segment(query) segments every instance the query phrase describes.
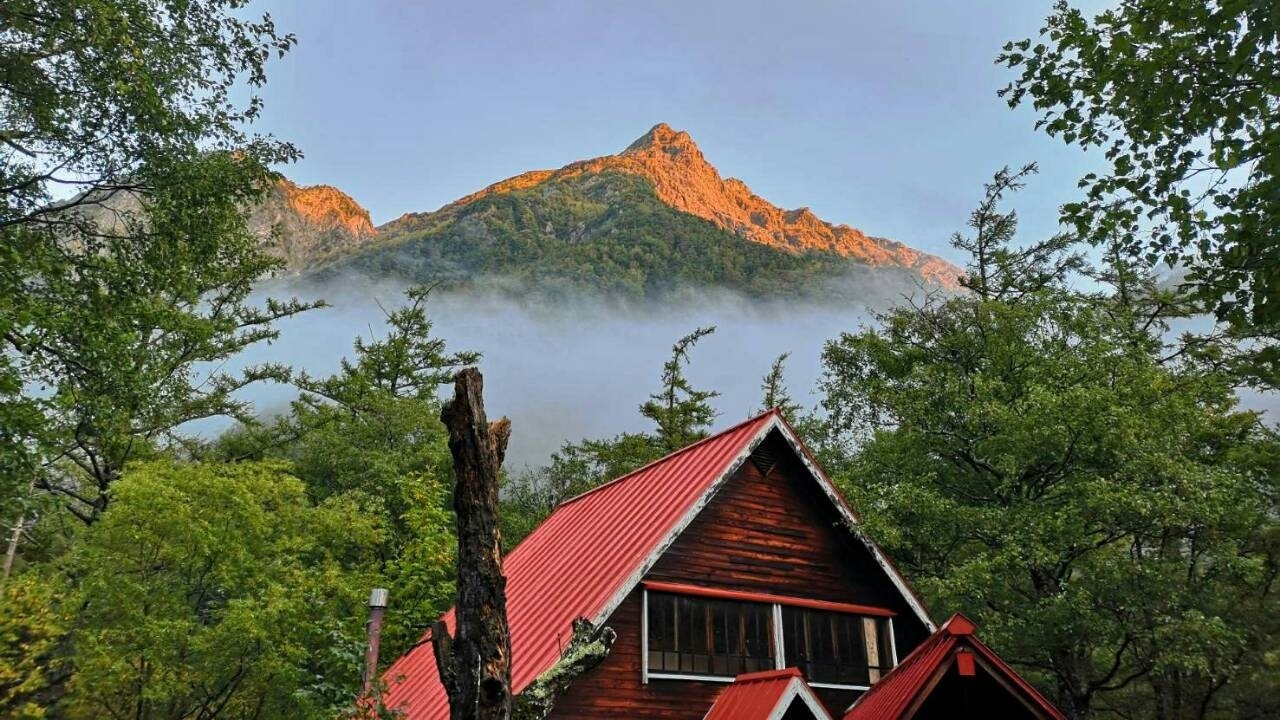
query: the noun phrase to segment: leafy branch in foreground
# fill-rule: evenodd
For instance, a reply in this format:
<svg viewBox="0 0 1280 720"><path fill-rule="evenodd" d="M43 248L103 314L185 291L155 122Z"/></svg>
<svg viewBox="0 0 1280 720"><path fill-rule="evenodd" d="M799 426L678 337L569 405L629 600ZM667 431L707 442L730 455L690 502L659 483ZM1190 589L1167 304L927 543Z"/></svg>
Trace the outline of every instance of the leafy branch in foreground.
<svg viewBox="0 0 1280 720"><path fill-rule="evenodd" d="M1107 169L1081 178L1082 200L1064 206L1064 217L1081 237L1104 247L1114 245L1128 258L1189 268L1186 281L1203 305L1233 326L1275 327L1280 321L1280 255L1280 127L1273 120L1280 111L1280 6L1273 2L1183 2L1179 0L1125 0L1090 17L1064 0L1058 0L1036 43L1030 38L1008 43L996 61L1020 73L1001 93L1012 107L1030 103L1038 114L1037 127L1066 142L1102 152Z"/></svg>
<svg viewBox="0 0 1280 720"><path fill-rule="evenodd" d="M35 438L44 469L36 475L36 487L65 497L69 511L86 522L94 522L110 503L110 488L128 461L165 440L178 440L182 424L218 415L249 419L249 405L236 394L251 383L288 380L287 368L269 365L233 372L224 366L246 347L277 338L274 322L320 305L292 300L252 301L253 282L276 268L246 226L242 209L266 175L260 164L239 154L213 153L172 165L149 166L144 171L156 191L140 199L141 211L119 234L81 237L74 244L24 229L10 235L21 262L0 272L12 321L3 334L13 366L28 385L42 389L28 399L42 414Z"/></svg>

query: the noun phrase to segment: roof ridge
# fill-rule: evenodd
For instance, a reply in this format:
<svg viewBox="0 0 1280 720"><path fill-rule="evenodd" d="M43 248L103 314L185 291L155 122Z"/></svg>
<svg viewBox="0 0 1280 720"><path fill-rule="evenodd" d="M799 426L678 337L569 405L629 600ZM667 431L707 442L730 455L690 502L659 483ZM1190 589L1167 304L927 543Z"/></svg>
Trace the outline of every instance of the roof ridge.
<svg viewBox="0 0 1280 720"><path fill-rule="evenodd" d="M742 674L735 677L734 684L793 678L803 678L803 675L799 668L794 666L781 669L768 670Z"/></svg>
<svg viewBox="0 0 1280 720"><path fill-rule="evenodd" d="M556 506L557 510L575 502L598 491L622 482L652 467L665 462L669 460L742 428L754 422L758 422L767 416L779 414L778 408L772 408L718 432L708 436L643 465L627 473L565 500Z"/></svg>

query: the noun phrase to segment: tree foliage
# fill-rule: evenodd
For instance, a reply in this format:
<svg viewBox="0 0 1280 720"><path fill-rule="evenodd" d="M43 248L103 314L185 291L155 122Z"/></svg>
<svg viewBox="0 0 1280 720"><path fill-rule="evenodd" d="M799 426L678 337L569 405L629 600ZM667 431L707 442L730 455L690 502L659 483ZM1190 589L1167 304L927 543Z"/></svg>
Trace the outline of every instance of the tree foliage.
<svg viewBox="0 0 1280 720"><path fill-rule="evenodd" d="M188 420L244 410L231 394L246 383L277 375L277 369L259 369L240 375L196 370L198 362L219 364L249 344L273 337L271 321L306 309L295 302L247 303L250 284L274 267L245 225L244 213L266 187L266 164L295 158L294 148L268 138L248 136L244 126L258 115L261 103L232 89L262 85L267 59L292 47L293 37L278 34L268 15L256 20L240 14L240 0L17 1L0 8L0 305L0 442L4 443L4 500L11 501L35 477L37 487L62 495L70 510L91 523L109 503L109 489L127 460Z"/></svg>
<svg viewBox="0 0 1280 720"><path fill-rule="evenodd" d="M956 232L952 238L952 245L970 256L961 285L984 300L1015 300L1023 294L1032 293L1060 283L1073 271L1081 268L1082 258L1071 249L1075 241L1064 234L1023 245L1015 245L1013 241L1017 234L1018 222L1016 211L1001 212L1000 204L1008 193L1022 189L1027 178L1038 172L1037 164L1028 164L1015 171L1003 167L984 188L984 196L969 218L968 226L973 232L972 238Z"/></svg>
<svg viewBox="0 0 1280 720"><path fill-rule="evenodd" d="M363 601L370 578L364 569L385 528L348 497L313 505L302 483L278 463L213 464L158 462L132 465L115 489L117 502L84 536L67 562L78 581L73 597L63 601L77 612L70 656L75 668L66 702L69 717L330 717L359 688L356 664L342 668L350 675L336 688L320 681L337 679L326 648L359 645Z"/></svg>
<svg viewBox="0 0 1280 720"><path fill-rule="evenodd" d="M223 366L247 346L277 338L273 322L312 307L295 301L256 300L250 290L276 267L245 217L275 180L267 166L297 157L291 146L247 131L262 106L255 94L269 60L294 44L269 19L245 13L243 0L17 0L0 7L0 410L0 514L27 520L19 568L1 596L0 715L72 717L332 717L349 710L359 684L364 596L373 585L389 586L405 608L387 624L388 652L398 653L441 608L454 552L439 469L447 470L432 383L449 370L442 343L430 338L422 291L388 318L393 331L383 340L357 342L356 357L333 378L296 377L306 394L287 419L263 427L237 392L252 382L292 378L282 365L227 372ZM245 426L208 448L183 434L186 422L219 415L241 419ZM54 497L85 523L45 511Z"/></svg>
<svg viewBox="0 0 1280 720"><path fill-rule="evenodd" d="M777 357L770 366L770 370L763 379L761 384L762 400L761 412L776 408L791 422L797 421L802 407L793 400L786 386L785 375L785 364L791 353L785 351Z"/></svg>
<svg viewBox="0 0 1280 720"><path fill-rule="evenodd" d="M1037 126L1066 142L1101 151L1109 168L1082 177L1083 200L1065 206L1064 218L1073 224L1079 236L1104 246L1118 245L1128 257L1182 264L1191 270L1188 278L1202 302L1234 325L1274 326L1280 318L1280 271L1276 258L1277 230L1280 226L1280 129L1273 120L1280 110L1280 11L1274 2L1191 2L1180 0L1125 0L1091 18L1062 0L1058 1L1037 42L1029 39L1008 43L997 60L1020 73L1002 92L1012 106L1029 102L1040 115Z"/></svg>
<svg viewBox="0 0 1280 720"><path fill-rule="evenodd" d="M709 401L719 395L717 391L700 390L693 387L684 374L684 366L690 362L689 354L698 341L715 332L715 326L699 327L676 342L672 348L672 356L663 366L661 391L651 395L649 400L641 405L640 411L643 416L653 421L657 427L655 437L660 448L666 452L672 452L706 436L707 429L717 415Z"/></svg>
<svg viewBox="0 0 1280 720"><path fill-rule="evenodd" d="M842 335L826 346L824 388L828 434L841 439L847 455L831 463L876 535L937 610L968 612L1002 653L1044 684L1073 719L1108 711L1124 717L1199 718L1224 707L1220 691L1275 649L1275 637L1262 619L1277 612L1274 522L1280 442L1255 414L1237 409L1233 376L1179 354L1167 359L1160 319L1138 318L1113 296L1076 293L1060 282L1041 283L1054 270L1041 260L1027 273L1003 232L1002 240L973 255L976 292L889 311L875 328Z"/></svg>
<svg viewBox="0 0 1280 720"><path fill-rule="evenodd" d="M41 413L40 431L34 435L44 468L37 478L37 487L65 496L70 510L89 523L108 506L110 486L133 455L165 440L175 440L181 424L219 414L247 418L249 406L234 393L252 382L288 377L282 367L259 367L235 374L200 364L221 364L248 346L278 336L272 322L309 308L304 303L267 301L264 307L248 300L254 281L276 266L245 227L242 204L255 195L254 184L262 171L229 154L205 155L165 170L166 178L142 201L147 220L131 220L120 234L85 235L73 246L25 229L14 234L12 246L24 259L3 276L15 321L5 335L25 384L40 389L29 400Z"/></svg>
<svg viewBox="0 0 1280 720"><path fill-rule="evenodd" d="M49 709L58 699L60 682L66 676L68 664L64 654L67 633L72 620L61 602L66 586L55 576L42 573L32 573L6 584L0 597L0 716L24 720L49 717Z"/></svg>
<svg viewBox="0 0 1280 720"><path fill-rule="evenodd" d="M0 147L5 161L0 168L0 230L32 225L65 224L65 206L50 206L56 197L74 197L74 204L95 204L118 191L146 190L150 182L137 174L148 162L189 157L193 150L253 151L288 156L293 150L263 138L248 138L243 128L259 115L262 105L256 95L238 98L240 88L256 89L266 83L265 66L271 55L283 55L296 42L292 35L278 33L269 15L254 19L238 12L244 0L12 0L0 8L0 112Z"/></svg>
<svg viewBox="0 0 1280 720"><path fill-rule="evenodd" d="M458 367L479 361L479 353L449 350L444 339L435 336L427 308L428 288L408 288L403 304L385 312L386 328L382 336L356 337L351 356L343 360L337 373L323 378L299 372L293 380L302 393L289 414L266 427L251 423L224 435L206 453L209 458L234 461L269 458L286 460L313 500L354 499L388 529L376 547L375 577L391 591L393 607L385 622L383 647L392 658L411 645L451 602L455 547L450 493L452 469L445 430L439 419L438 383L450 379Z"/></svg>

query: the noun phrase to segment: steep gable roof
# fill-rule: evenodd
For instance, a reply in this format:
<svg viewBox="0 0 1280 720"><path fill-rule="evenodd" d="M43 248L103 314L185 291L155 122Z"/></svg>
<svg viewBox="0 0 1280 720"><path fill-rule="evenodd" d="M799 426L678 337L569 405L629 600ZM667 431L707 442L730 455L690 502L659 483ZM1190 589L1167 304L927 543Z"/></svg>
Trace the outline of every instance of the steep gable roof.
<svg viewBox="0 0 1280 720"><path fill-rule="evenodd" d="M503 560L511 637L513 691L518 693L556 662L570 636L572 621L582 616L598 624L607 619L686 526L690 524L722 484L772 431L780 432L845 519L854 524L857 518L778 412L771 410L709 437L561 504L554 513ZM387 707L404 711L410 720L448 717L447 699L439 680L431 646L424 641L396 661L385 673ZM877 547L864 538L863 542L927 628L934 627L923 607ZM454 619L452 610L443 619L452 632Z"/></svg>
<svg viewBox="0 0 1280 720"><path fill-rule="evenodd" d="M740 675L718 696L704 720L781 720L796 701L803 703L814 720L830 720L830 717L795 667L782 670L767 671Z"/></svg>
<svg viewBox="0 0 1280 720"><path fill-rule="evenodd" d="M1046 720L1064 720L1063 714L1011 668L992 650L974 635L975 624L957 613L888 674L861 696L844 716L843 720L907 720L936 684L936 680L951 667L958 652L964 650L972 651L985 662L984 668L1011 689L1028 709Z"/></svg>

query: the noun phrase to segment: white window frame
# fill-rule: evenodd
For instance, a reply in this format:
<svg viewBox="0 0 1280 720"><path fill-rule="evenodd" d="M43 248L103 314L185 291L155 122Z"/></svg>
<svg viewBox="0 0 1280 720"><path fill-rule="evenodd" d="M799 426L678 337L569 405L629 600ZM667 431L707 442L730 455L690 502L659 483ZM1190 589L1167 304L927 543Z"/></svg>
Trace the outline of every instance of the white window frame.
<svg viewBox="0 0 1280 720"><path fill-rule="evenodd" d="M733 683L736 676L706 675L660 672L651 672L649 666L649 590L642 587L641 610L641 679L642 685L648 685L651 680L680 680L725 683ZM785 639L782 618L783 603L776 602L768 603L760 602L771 606L771 626L775 649L775 669L780 670L787 668L785 654ZM896 633L892 617L887 617L888 639L890 647L892 665L889 671L882 672L881 678L898 665L899 660L896 645ZM826 689L865 691L870 689L869 685L840 684L834 683L808 682L811 687ZM681 595L679 593L667 592L663 594ZM869 617L865 615L853 615L857 617Z"/></svg>

